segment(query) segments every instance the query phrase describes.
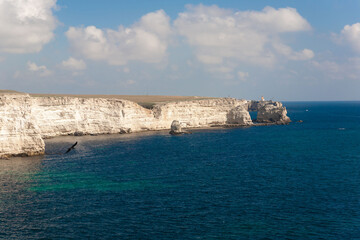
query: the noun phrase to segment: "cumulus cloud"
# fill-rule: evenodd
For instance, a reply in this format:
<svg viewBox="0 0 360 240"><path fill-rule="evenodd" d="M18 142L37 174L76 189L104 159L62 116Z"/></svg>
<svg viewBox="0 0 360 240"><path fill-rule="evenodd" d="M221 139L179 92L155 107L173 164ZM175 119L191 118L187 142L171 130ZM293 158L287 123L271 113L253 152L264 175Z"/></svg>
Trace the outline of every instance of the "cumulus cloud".
<svg viewBox="0 0 360 240"><path fill-rule="evenodd" d="M42 49L43 45L49 42L54 36L53 31L56 26L56 20L52 13L52 9L56 6L56 0L0 0L0 52L15 53L27 53L38 52Z"/></svg>
<svg viewBox="0 0 360 240"><path fill-rule="evenodd" d="M344 80L349 79L360 80L360 58L358 55L360 52L360 23L356 23L351 25L345 25L339 34L333 33L332 35L332 39L335 43L344 45L348 46L353 50L355 56L351 57L344 58L334 57L330 57L335 60L320 60L311 62L312 66L318 70L331 79L338 80Z"/></svg>
<svg viewBox="0 0 360 240"><path fill-rule="evenodd" d="M38 66L36 63L32 62L29 61L27 64L28 69L31 73L32 72L40 74L38 75L43 77L48 76L52 74L52 71L48 70L46 66L42 65L43 66Z"/></svg>
<svg viewBox="0 0 360 240"><path fill-rule="evenodd" d="M70 57L68 60L64 61L62 61L62 66L68 69L75 70L83 70L87 68L86 63L82 60L78 60L74 58Z"/></svg>
<svg viewBox="0 0 360 240"><path fill-rule="evenodd" d="M255 11L251 11L239 12L235 13L243 23L246 23L262 30L271 32L275 33L288 32L294 32L301 31L310 30L311 28L310 24L298 13L296 9L292 8L285 8L275 9L271 7L265 7L261 12Z"/></svg>
<svg viewBox="0 0 360 240"><path fill-rule="evenodd" d="M341 40L345 41L347 43L356 51L360 53L360 23L356 23L352 25L346 25L341 32L340 36Z"/></svg>
<svg viewBox="0 0 360 240"><path fill-rule="evenodd" d="M284 56L290 60L305 60L310 59L315 55L311 50L305 49L298 52L294 51L291 47L284 44L281 40L280 33L290 32L307 31L311 29L310 25L294 8L287 8L275 9L271 7L267 7L260 11L244 11L234 12L230 10L220 8L215 5L211 6L200 5L194 6L189 4L186 11L179 14L178 18L174 21L174 25L180 35L184 36L188 43L195 48L195 54L198 60L206 64L221 64L227 59L249 62L254 64L270 66L274 64L279 56Z"/></svg>
<svg viewBox="0 0 360 240"><path fill-rule="evenodd" d="M74 50L83 56L89 59L96 60L105 61L112 65L124 65L131 61L141 61L151 63L157 63L163 60L167 53L168 42L171 32L170 19L162 9L157 11L149 13L143 16L139 21L129 28L120 25L117 30L107 29L100 29L94 26L82 27L70 27L66 34L67 37Z"/></svg>

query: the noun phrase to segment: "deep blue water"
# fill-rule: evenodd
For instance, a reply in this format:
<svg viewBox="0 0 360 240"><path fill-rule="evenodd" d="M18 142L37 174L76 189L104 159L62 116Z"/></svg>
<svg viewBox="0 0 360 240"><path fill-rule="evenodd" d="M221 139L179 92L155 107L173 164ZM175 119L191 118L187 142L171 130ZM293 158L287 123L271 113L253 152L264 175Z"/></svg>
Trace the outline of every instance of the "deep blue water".
<svg viewBox="0 0 360 240"><path fill-rule="evenodd" d="M289 115L293 121L303 120L303 124L294 122L289 125L195 131L192 135L171 136L164 132L100 137L66 137L47 141L47 155L42 157L0 160L0 239L360 239L360 102L286 102ZM67 155L57 155L76 141L80 142L75 150Z"/></svg>

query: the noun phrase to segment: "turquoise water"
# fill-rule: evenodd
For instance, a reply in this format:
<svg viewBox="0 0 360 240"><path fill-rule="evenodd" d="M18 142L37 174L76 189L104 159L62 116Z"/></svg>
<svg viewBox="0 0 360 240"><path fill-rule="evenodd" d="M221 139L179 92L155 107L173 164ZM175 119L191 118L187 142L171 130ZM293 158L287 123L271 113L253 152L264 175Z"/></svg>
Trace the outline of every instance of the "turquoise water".
<svg viewBox="0 0 360 240"><path fill-rule="evenodd" d="M195 131L192 135L171 136L164 132L100 137L68 137L47 141L47 156L31 158L18 158L0 161L0 239L360 239L360 102L287 102L286 106L292 121L303 120L303 124L294 122L286 126L266 126L246 128ZM59 155L76 141L80 142L75 150L67 155Z"/></svg>

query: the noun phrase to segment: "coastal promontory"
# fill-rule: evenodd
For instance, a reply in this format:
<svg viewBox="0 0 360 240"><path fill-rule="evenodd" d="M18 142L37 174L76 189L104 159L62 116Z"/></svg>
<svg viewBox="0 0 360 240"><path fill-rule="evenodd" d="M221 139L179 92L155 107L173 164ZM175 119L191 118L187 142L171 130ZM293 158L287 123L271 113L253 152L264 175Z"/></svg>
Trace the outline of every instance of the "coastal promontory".
<svg viewBox="0 0 360 240"><path fill-rule="evenodd" d="M198 128L233 125L240 126L250 126L258 124L284 124L290 122L285 108L280 102L266 101L251 101L232 98L195 98L156 102L150 106L124 99L104 96L99 97L67 96L44 95L40 96L23 93L1 93L0 98L0 157L23 156L28 156L44 154L45 150L44 139L58 136L77 135L119 134L155 130L165 130L170 128L174 120L178 121L182 128ZM252 120L248 111L257 111L257 121Z"/></svg>

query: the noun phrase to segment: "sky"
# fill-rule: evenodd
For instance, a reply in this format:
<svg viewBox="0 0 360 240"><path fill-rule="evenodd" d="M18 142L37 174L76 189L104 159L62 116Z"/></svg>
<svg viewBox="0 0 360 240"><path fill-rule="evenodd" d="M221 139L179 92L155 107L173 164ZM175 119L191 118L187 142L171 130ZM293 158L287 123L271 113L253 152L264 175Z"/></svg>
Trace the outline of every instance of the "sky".
<svg viewBox="0 0 360 240"><path fill-rule="evenodd" d="M164 95L231 97L259 100L262 95L267 99L286 101L327 101L360 100L360 1L354 0L301 0L256 0L187 1L179 0L131 0L0 0L0 88L33 93Z"/></svg>

